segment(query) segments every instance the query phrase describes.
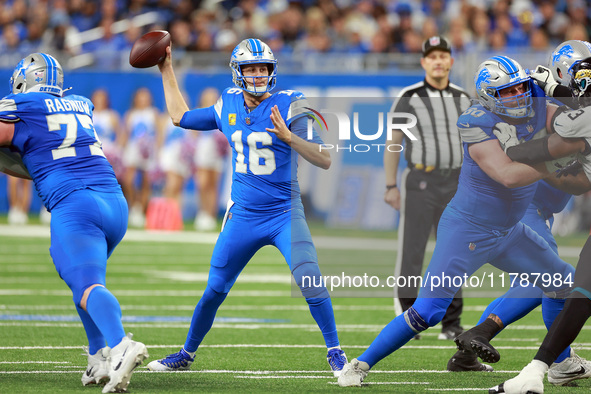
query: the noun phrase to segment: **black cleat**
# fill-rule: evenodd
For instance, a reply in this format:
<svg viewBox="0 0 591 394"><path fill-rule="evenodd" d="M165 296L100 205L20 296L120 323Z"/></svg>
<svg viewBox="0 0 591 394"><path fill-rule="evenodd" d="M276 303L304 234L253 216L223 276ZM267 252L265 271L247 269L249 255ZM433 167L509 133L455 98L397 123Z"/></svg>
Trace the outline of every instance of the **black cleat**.
<svg viewBox="0 0 591 394"><path fill-rule="evenodd" d="M493 363L497 363L500 359L500 354L489 342L486 338L482 337L474 337L470 342L471 348L483 361Z"/></svg>
<svg viewBox="0 0 591 394"><path fill-rule="evenodd" d="M489 394L499 394L506 393L504 389L504 383L502 383L490 389L489 390ZM528 394L541 394L544 392L533 391L529 390L525 393Z"/></svg>
<svg viewBox="0 0 591 394"><path fill-rule="evenodd" d="M475 353L468 351L459 350L458 352L451 357L447 364L447 370L453 372L479 371L484 372L492 372L494 368L489 365L485 364L479 362Z"/></svg>
<svg viewBox="0 0 591 394"><path fill-rule="evenodd" d="M500 394L505 393L504 388L504 383L502 383L498 385L489 389L489 394Z"/></svg>
<svg viewBox="0 0 591 394"><path fill-rule="evenodd" d="M485 362L494 363L498 362L500 359L500 354L490 343L485 337L471 332L473 330L469 330L457 336L454 340L459 350L472 351Z"/></svg>

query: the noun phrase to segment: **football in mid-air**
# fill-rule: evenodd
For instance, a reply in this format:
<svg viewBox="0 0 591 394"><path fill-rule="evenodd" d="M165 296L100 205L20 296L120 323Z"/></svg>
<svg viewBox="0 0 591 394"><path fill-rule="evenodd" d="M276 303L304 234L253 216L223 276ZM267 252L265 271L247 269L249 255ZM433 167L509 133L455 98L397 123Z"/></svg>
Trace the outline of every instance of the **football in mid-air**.
<svg viewBox="0 0 591 394"><path fill-rule="evenodd" d="M130 52L129 62L132 67L139 68L146 68L154 66L163 61L166 55L166 47L170 45L171 40L169 32L161 30L155 30L145 34L135 42Z"/></svg>
<svg viewBox="0 0 591 394"><path fill-rule="evenodd" d="M31 178L27 169L25 166L19 153L12 150L8 147L0 147L0 171L12 176L20 177L22 178L31 179Z"/></svg>

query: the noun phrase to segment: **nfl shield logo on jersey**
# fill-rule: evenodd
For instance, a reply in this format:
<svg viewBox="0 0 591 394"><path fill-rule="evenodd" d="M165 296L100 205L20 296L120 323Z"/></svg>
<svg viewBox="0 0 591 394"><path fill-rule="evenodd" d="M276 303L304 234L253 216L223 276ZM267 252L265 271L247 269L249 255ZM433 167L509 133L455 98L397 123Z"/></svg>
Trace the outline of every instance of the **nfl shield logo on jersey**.
<svg viewBox="0 0 591 394"><path fill-rule="evenodd" d="M251 124L251 121L249 117L246 117L245 120L246 124L249 125Z"/></svg>
<svg viewBox="0 0 591 394"><path fill-rule="evenodd" d="M526 128L529 133L532 133L534 130L534 126L530 124L526 125Z"/></svg>
<svg viewBox="0 0 591 394"><path fill-rule="evenodd" d="M476 247L475 243L471 242L470 244L469 242L469 249L470 251L474 251Z"/></svg>

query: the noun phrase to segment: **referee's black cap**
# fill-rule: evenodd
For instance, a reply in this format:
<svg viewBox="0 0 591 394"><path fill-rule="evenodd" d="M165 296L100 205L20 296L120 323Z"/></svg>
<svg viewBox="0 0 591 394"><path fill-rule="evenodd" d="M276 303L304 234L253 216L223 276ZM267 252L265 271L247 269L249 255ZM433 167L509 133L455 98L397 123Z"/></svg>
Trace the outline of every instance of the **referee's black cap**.
<svg viewBox="0 0 591 394"><path fill-rule="evenodd" d="M436 50L440 50L448 52L451 54L451 46L448 40L441 36L434 36L429 38L423 42L422 49L423 57L427 56L431 51Z"/></svg>

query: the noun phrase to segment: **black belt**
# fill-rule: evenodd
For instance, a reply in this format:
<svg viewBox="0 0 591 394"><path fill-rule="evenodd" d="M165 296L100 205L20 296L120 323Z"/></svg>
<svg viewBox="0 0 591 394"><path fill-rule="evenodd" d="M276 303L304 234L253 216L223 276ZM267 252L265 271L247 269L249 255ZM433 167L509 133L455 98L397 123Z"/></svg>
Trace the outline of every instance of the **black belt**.
<svg viewBox="0 0 591 394"><path fill-rule="evenodd" d="M436 168L433 166L425 166L422 164L415 164L413 169L426 173L440 176L444 177L453 176L459 176L461 169L459 168L451 169L453 168L440 169L442 168Z"/></svg>

